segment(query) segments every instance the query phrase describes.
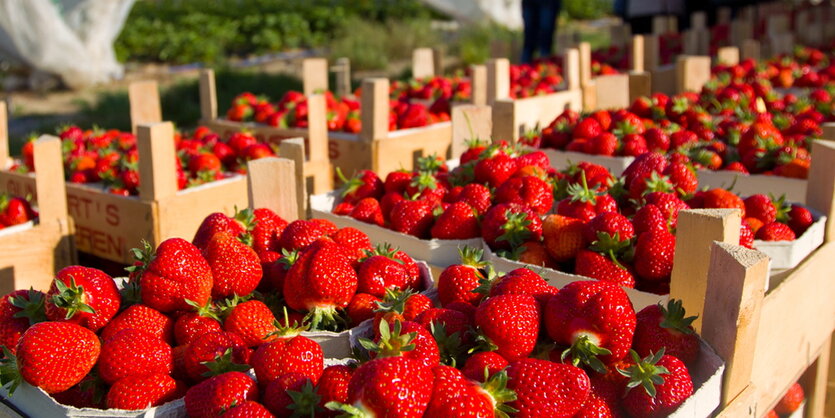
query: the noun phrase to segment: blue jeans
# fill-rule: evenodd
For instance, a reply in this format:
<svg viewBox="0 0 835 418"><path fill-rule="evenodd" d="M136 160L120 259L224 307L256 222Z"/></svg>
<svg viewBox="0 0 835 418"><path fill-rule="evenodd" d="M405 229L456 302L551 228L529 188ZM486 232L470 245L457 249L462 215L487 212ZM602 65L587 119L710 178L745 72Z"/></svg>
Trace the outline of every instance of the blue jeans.
<svg viewBox="0 0 835 418"><path fill-rule="evenodd" d="M556 22L557 16L561 8L561 0L522 0L522 15L524 23L524 41L521 62L526 63L531 62L535 52L538 52L540 57L549 57L552 53L554 35L556 28Z"/></svg>

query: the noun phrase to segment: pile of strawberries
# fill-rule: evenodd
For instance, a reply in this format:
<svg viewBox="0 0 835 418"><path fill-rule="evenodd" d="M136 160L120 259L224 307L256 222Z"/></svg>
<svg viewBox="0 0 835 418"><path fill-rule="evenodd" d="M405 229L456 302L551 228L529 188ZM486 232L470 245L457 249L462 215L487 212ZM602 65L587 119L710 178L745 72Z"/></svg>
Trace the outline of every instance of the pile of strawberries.
<svg viewBox="0 0 835 418"><path fill-rule="evenodd" d="M26 199L18 196L14 196L4 192L0 194L0 230L9 227L25 223L37 218L38 214L31 206L31 203Z"/></svg>
<svg viewBox="0 0 835 418"><path fill-rule="evenodd" d="M138 162L139 156L135 137L132 133L115 130L83 130L77 126L69 126L60 130L59 135L62 141L67 180L73 183L102 183L110 193L127 196L138 194L139 183ZM232 173L245 173L247 161L275 155L273 148L245 132L236 133L224 140L217 134L205 127L199 127L188 136L176 132L174 140L177 152L177 174L178 188L183 189L226 178ZM11 170L21 172L35 172L34 151L34 137L22 147L22 158L20 162L12 166Z"/></svg>
<svg viewBox="0 0 835 418"><path fill-rule="evenodd" d="M773 418L786 417L790 416L797 411L805 400L805 395L802 386L797 382L791 385L781 398L776 406L766 414L766 418Z"/></svg>

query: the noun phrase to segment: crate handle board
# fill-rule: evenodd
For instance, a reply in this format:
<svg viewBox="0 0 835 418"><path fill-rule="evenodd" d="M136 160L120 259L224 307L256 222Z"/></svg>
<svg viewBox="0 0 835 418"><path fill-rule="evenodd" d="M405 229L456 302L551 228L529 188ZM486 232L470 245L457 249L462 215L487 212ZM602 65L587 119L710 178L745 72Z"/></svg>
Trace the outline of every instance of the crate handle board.
<svg viewBox="0 0 835 418"><path fill-rule="evenodd" d="M350 59L346 57L336 58L334 65L329 68L335 75L335 83L336 81L335 94L338 96L343 97L351 94L351 70Z"/></svg>
<svg viewBox="0 0 835 418"><path fill-rule="evenodd" d="M317 93L323 93L328 91L328 66L326 58L307 58L302 61L303 92L306 97Z"/></svg>
<svg viewBox="0 0 835 418"><path fill-rule="evenodd" d="M478 106L484 106L488 104L488 79L487 66L483 65L470 65L471 81L471 103Z"/></svg>
<svg viewBox="0 0 835 418"><path fill-rule="evenodd" d="M0 170L5 170L7 166L10 157L8 129L8 114L7 105L5 100L0 100Z"/></svg>
<svg viewBox="0 0 835 418"><path fill-rule="evenodd" d="M467 141L474 139L489 141L492 133L492 110L490 106L467 105L460 105L452 108L452 134L451 159L458 159L467 149Z"/></svg>
<svg viewBox="0 0 835 418"><path fill-rule="evenodd" d="M158 123L141 124L137 126L137 143L139 158L139 174L141 186L139 192L141 200L150 202L162 200L175 195L178 189L177 178L177 160L174 139L174 125L170 122L162 122Z"/></svg>
<svg viewBox="0 0 835 418"><path fill-rule="evenodd" d="M131 82L128 86L130 110L131 126L132 132L136 134L138 125L145 123L156 123L162 121L162 116L160 96L157 82L152 80Z"/></svg>
<svg viewBox="0 0 835 418"><path fill-rule="evenodd" d="M250 208L269 208L288 222L299 219L299 215L296 188L296 162L285 158L269 157L248 162L248 179L247 183Z"/></svg>
<svg viewBox="0 0 835 418"><path fill-rule="evenodd" d="M57 137L49 135L43 135L34 142L34 155L36 167L35 176L36 193L38 197L39 218L41 223L56 221L66 224L68 219L68 208L66 191L65 187L64 166L61 140Z"/></svg>
<svg viewBox="0 0 835 418"><path fill-rule="evenodd" d="M430 78L436 76L435 65L435 51L431 48L417 48L413 50L412 57L412 77L416 79Z"/></svg>
<svg viewBox="0 0 835 418"><path fill-rule="evenodd" d="M199 94L201 114L201 119L204 123L216 119L218 114L217 96L216 89L215 74L213 69L204 69L200 71L199 80Z"/></svg>
<svg viewBox="0 0 835 418"><path fill-rule="evenodd" d="M824 127L824 140L813 141L811 151L813 156L809 172L806 199L807 204L828 217L825 236L825 242L832 242L835 238L835 165L831 162L835 161L835 142L829 139L835 139L835 125L830 124Z"/></svg>
<svg viewBox="0 0 835 418"><path fill-rule="evenodd" d="M509 98L510 86L510 63L508 59L504 58L495 58L487 61L487 104L492 105L495 101Z"/></svg>

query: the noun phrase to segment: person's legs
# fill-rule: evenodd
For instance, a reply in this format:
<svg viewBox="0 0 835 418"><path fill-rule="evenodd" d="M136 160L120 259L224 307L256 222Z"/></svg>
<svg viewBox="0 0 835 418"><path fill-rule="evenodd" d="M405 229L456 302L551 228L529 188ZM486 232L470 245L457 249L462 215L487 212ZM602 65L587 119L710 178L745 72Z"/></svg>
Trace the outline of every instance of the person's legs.
<svg viewBox="0 0 835 418"><path fill-rule="evenodd" d="M526 1L522 0L522 14L524 26L524 40L521 61L523 63L527 63L531 62L537 46L537 38L539 31L539 12L538 2L534 1Z"/></svg>
<svg viewBox="0 0 835 418"><path fill-rule="evenodd" d="M538 46L538 50L541 57L550 57L553 53L553 45L556 28L556 22L561 6L561 1L545 1L540 10L539 23Z"/></svg>

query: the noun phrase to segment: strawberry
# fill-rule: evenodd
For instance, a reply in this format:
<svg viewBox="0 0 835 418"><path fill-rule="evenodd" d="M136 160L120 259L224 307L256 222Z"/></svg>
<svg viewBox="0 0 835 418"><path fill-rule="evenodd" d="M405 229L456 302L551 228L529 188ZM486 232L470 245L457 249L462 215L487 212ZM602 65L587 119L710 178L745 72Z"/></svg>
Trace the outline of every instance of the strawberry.
<svg viewBox="0 0 835 418"><path fill-rule="evenodd" d="M220 299L235 295L247 295L253 292L259 284L263 273L259 258L253 249L240 241L230 234L221 232L214 235L210 240L203 252L204 256L210 267L213 279L213 285L211 293L213 298Z"/></svg>
<svg viewBox="0 0 835 418"><path fill-rule="evenodd" d="M470 183L463 187L456 201L461 201L468 204L480 214L484 214L489 209L492 204L492 195L489 189L484 185L476 183Z"/></svg>
<svg viewBox="0 0 835 418"><path fill-rule="evenodd" d="M192 343L187 346L183 355L184 368L189 378L194 381L201 381L209 376L230 371L246 371L249 367L244 365L248 363L251 355L251 351L238 334L227 332L209 332L194 339Z"/></svg>
<svg viewBox="0 0 835 418"><path fill-rule="evenodd" d="M387 175L384 184L384 189L385 193L394 193L401 194L405 192L406 188L412 181L412 173L404 170L392 171Z"/></svg>
<svg viewBox="0 0 835 418"><path fill-rule="evenodd" d="M461 370L464 376L471 380L479 382L484 382L488 378L493 376L507 367L509 362L500 355L494 351L477 352L468 358Z"/></svg>
<svg viewBox="0 0 835 418"><path fill-rule="evenodd" d="M105 402L108 409L139 410L161 405L178 398L182 396L185 391L183 386L166 374L162 373L149 373L151 374L128 376L114 383L107 394Z"/></svg>
<svg viewBox="0 0 835 418"><path fill-rule="evenodd" d="M722 189L710 189L710 190L696 193L696 198L701 200L701 208L721 208L740 209L742 218L746 216L746 210L744 202L739 196L729 191Z"/></svg>
<svg viewBox="0 0 835 418"><path fill-rule="evenodd" d="M3 386L11 384L8 390L11 396L22 381L40 388L49 394L59 393L69 389L81 381L92 369L98 359L101 347L97 336L88 329L70 322L42 322L33 325L21 336L14 355L7 348L3 349L4 358L1 365L4 371L0 379Z"/></svg>
<svg viewBox="0 0 835 418"><path fill-rule="evenodd" d="M639 277L645 280L652 281L663 281L668 280L672 271L675 250L676 236L664 229L654 229L639 236L635 247L634 268Z"/></svg>
<svg viewBox="0 0 835 418"><path fill-rule="evenodd" d="M793 413L798 409L805 399L803 388L800 384L796 382L790 386L786 393L780 399L774 409L775 412L782 415L789 415Z"/></svg>
<svg viewBox="0 0 835 418"><path fill-rule="evenodd" d="M493 281L489 290L489 296L492 297L500 295L527 295L535 297L541 308L545 309L545 306L552 295L557 293L557 288L549 285L540 275L529 269L525 268L518 268Z"/></svg>
<svg viewBox="0 0 835 418"><path fill-rule="evenodd" d="M454 344L450 340L457 340L456 342L460 346L462 342L467 345L471 339L467 334L471 325L470 318L464 313L450 309L440 308L429 308L418 315L414 320L416 322L432 333L438 343L443 360L445 355L454 357L455 348L446 344ZM441 341L441 339L446 339L450 342ZM447 364L446 360L441 362Z"/></svg>
<svg viewBox="0 0 835 418"><path fill-rule="evenodd" d="M253 211L253 215L255 223L250 233L252 237L252 248L259 254L268 251L280 251L277 241L284 229L287 227L288 223L274 212L267 208L258 208Z"/></svg>
<svg viewBox="0 0 835 418"><path fill-rule="evenodd" d="M670 146L670 139L669 135L662 130L658 128L649 128L643 135L647 143L647 146L650 151L657 152L665 152L669 150Z"/></svg>
<svg viewBox="0 0 835 418"><path fill-rule="evenodd" d="M244 211L236 213L234 218L227 216L223 213L217 212L208 215L201 223L192 241L193 245L202 250L205 249L212 237L219 232L225 232L235 237L245 233L248 228L250 213Z"/></svg>
<svg viewBox="0 0 835 418"><path fill-rule="evenodd" d="M366 320L374 317L374 311L381 299L372 295L364 293L356 293L346 308L346 314L351 324L355 326Z"/></svg>
<svg viewBox="0 0 835 418"><path fill-rule="evenodd" d="M484 339L491 351L495 350L504 358L511 362L527 357L533 350L537 340L541 313L539 304L533 296L513 294L504 294L489 297L478 306L475 316L475 323L481 331Z"/></svg>
<svg viewBox="0 0 835 418"><path fill-rule="evenodd" d="M787 223L791 229L795 232L796 236L800 236L814 223L814 219L810 211L804 207L793 203L788 213L788 221Z"/></svg>
<svg viewBox="0 0 835 418"><path fill-rule="evenodd" d="M263 394L264 405L269 412L276 414L276 416L290 416L294 413L308 415L312 415L316 412L314 408L318 401L315 397L312 384L309 378L302 374L290 372L283 375L267 384Z"/></svg>
<svg viewBox="0 0 835 418"><path fill-rule="evenodd" d="M619 140L614 134L607 132L603 132L595 137L590 138L587 149L588 153L593 155L614 156L618 147Z"/></svg>
<svg viewBox="0 0 835 418"><path fill-rule="evenodd" d="M412 417L418 418L422 416L430 400L433 383L433 374L430 368L417 361L404 357L383 357L372 360L359 367L352 376L348 388L348 401L344 404L328 403L327 407L332 410L340 410L355 414L367 414L375 416L394 416L407 418Z"/></svg>
<svg viewBox="0 0 835 418"><path fill-rule="evenodd" d="M589 243L593 243L599 240L603 240L608 239L622 242L632 239L634 235L634 229L632 223L624 216L618 213L612 212L605 212L597 215L586 224L583 233L584 240Z"/></svg>
<svg viewBox="0 0 835 418"><path fill-rule="evenodd" d="M190 312L180 315L174 323L174 332L175 340L178 345L189 345L196 339L204 334L211 332L219 332L223 330L219 321L216 315L203 307L199 307L196 312Z"/></svg>
<svg viewBox="0 0 835 418"><path fill-rule="evenodd" d="M456 239L460 240L476 238L480 236L481 232L476 210L463 201L459 201L452 204L438 216L430 230L430 236L434 239Z"/></svg>
<svg viewBox="0 0 835 418"><path fill-rule="evenodd" d="M279 237L277 244L280 249L290 251L297 251L305 248L318 239L328 235L327 231L318 223L313 220L296 220L287 225Z"/></svg>
<svg viewBox="0 0 835 418"><path fill-rule="evenodd" d="M344 183L342 193L343 201L354 204L365 198L372 197L377 199L381 198L384 193L384 185L376 173L370 170L362 170L349 180L345 178L341 171L337 167L337 174Z"/></svg>
<svg viewBox="0 0 835 418"><path fill-rule="evenodd" d="M369 351L371 358L400 356L415 360L427 367L438 365L440 361L440 354L438 345L430 332L418 323L411 321L394 320L391 324L387 321L380 321L376 330L375 340L360 339L361 346Z"/></svg>
<svg viewBox="0 0 835 418"><path fill-rule="evenodd" d="M664 175L668 176L670 183L674 186L675 190L680 196L684 196L692 194L696 191L698 184L698 180L695 172L691 166L683 163L674 162L667 166L663 173Z"/></svg>
<svg viewBox="0 0 835 418"><path fill-rule="evenodd" d="M617 384L598 377L594 376L590 378L591 389L587 398L580 411L573 418L619 417L625 415L620 406L620 401L622 393L622 388Z"/></svg>
<svg viewBox="0 0 835 418"><path fill-rule="evenodd" d="M773 222L764 225L756 232L756 239L766 241L792 241L796 239L796 236L794 232L788 225L777 222Z"/></svg>
<svg viewBox="0 0 835 418"><path fill-rule="evenodd" d="M102 329L101 336L102 341L108 341L117 333L125 329L136 329L148 332L158 338L169 344L173 343L173 336L172 332L174 323L172 319L158 311L143 305L131 305L116 316Z"/></svg>
<svg viewBox="0 0 835 418"><path fill-rule="evenodd" d="M307 377L315 384L321 375L323 370L324 359L322 349L318 343L302 335L293 335L293 332L297 334L299 330L291 330L291 333L279 338L272 342L261 345L252 355L251 362L259 383L264 386L287 373L299 373Z"/></svg>
<svg viewBox="0 0 835 418"><path fill-rule="evenodd" d="M381 226L385 223L380 203L377 199L369 197L359 200L349 214L349 216L359 221L376 225Z"/></svg>
<svg viewBox="0 0 835 418"><path fill-rule="evenodd" d="M446 307L449 304L458 301L465 302L476 306L482 298L482 295L474 291L485 277L481 269L487 266L487 262L482 261L483 250L465 247L459 250L459 254L461 259L461 264L452 265L444 269L438 279L438 297L442 306Z"/></svg>
<svg viewBox="0 0 835 418"><path fill-rule="evenodd" d="M646 232L657 230L662 230L667 231L668 227L667 220L659 207L653 204L647 204L638 209L632 220L635 232L639 236Z"/></svg>
<svg viewBox="0 0 835 418"><path fill-rule="evenodd" d="M276 337L273 334L277 332L276 319L272 312L267 305L260 301L256 300L250 300L245 302L236 304L229 310L223 324L223 331L234 333L241 337L246 345L250 347L256 347L266 342L274 341Z"/></svg>
<svg viewBox="0 0 835 418"><path fill-rule="evenodd" d="M519 245L514 250L509 252L500 250L499 255L510 259L516 260L524 264L532 266L538 266L555 269L557 266L553 259L548 254L544 245L539 241L526 241Z"/></svg>
<svg viewBox="0 0 835 418"><path fill-rule="evenodd" d="M221 415L219 416L222 418L272 418L274 417L266 407L256 402L247 400L233 406Z"/></svg>
<svg viewBox="0 0 835 418"><path fill-rule="evenodd" d="M601 134L604 130L602 126L599 121L593 118L585 118L578 123L574 128L572 134L574 138L583 138L590 139L595 137Z"/></svg>
<svg viewBox="0 0 835 418"><path fill-rule="evenodd" d="M352 367L341 365L332 365L325 368L316 387L316 393L320 396L319 407L325 412L324 416L334 416L334 412L325 409L325 405L330 402L345 403L348 401L348 386L354 371Z"/></svg>
<svg viewBox="0 0 835 418"><path fill-rule="evenodd" d="M636 323L636 316L628 297L621 288L610 283L599 281L577 281L568 284L549 300L544 317L548 335L559 344L571 347L563 353L563 358L570 356L575 365L582 363L601 373L605 372L606 364L611 364L623 358L627 353L631 345Z"/></svg>
<svg viewBox="0 0 835 418"><path fill-rule="evenodd" d="M758 219L764 224L770 223L775 221L777 216L777 208L768 196L761 194L757 194L748 197L743 200L745 208L745 213L747 217L752 217Z"/></svg>
<svg viewBox="0 0 835 418"><path fill-rule="evenodd" d="M330 238L337 243L347 248L357 255L358 259L365 256L365 250L372 250L373 248L371 241L367 234L355 228L349 227L345 227L339 229L336 233L331 234Z"/></svg>
<svg viewBox="0 0 835 418"><path fill-rule="evenodd" d="M482 224L482 237L489 246L494 249L511 249L528 240L537 240L541 237L542 229L541 220L533 210L528 206L510 203L502 203L492 206L485 215Z"/></svg>
<svg viewBox="0 0 835 418"><path fill-rule="evenodd" d="M630 270L626 268L619 262L609 256L604 255L597 252L585 249L581 249L576 255L575 264L575 274L596 279L602 281L613 283L624 287L631 288L635 287L635 278Z"/></svg>
<svg viewBox="0 0 835 418"><path fill-rule="evenodd" d="M515 411L504 404L516 400L515 392L507 388L507 374L502 371L482 385L468 380L457 370L448 366L438 366L433 369L435 376L432 396L424 416L504 416Z"/></svg>
<svg viewBox="0 0 835 418"><path fill-rule="evenodd" d="M507 404L518 411L515 416L520 417L570 417L579 411L588 396L590 389L589 377L579 368L566 364L561 364L539 359L528 358L511 363L507 369L508 380L507 388L516 392L517 400Z"/></svg>
<svg viewBox="0 0 835 418"><path fill-rule="evenodd" d="M72 322L90 329L96 331L103 327L119 310L121 299L117 288L112 278L100 270L79 266L70 266L58 271L46 296L45 311L47 319L54 321L65 321Z"/></svg>
<svg viewBox="0 0 835 418"><path fill-rule="evenodd" d="M357 272L358 282L357 292L366 293L381 298L385 295L387 289L391 288L400 289L406 289L410 281L405 267L402 262L394 257L394 253L398 250L393 249L389 246L378 246L375 251L369 251L366 258L362 261Z"/></svg>
<svg viewBox="0 0 835 418"><path fill-rule="evenodd" d="M185 408L189 417L200 418L216 417L224 411L229 409L248 400L253 401L258 401L258 388L255 382L246 374L234 371L215 376L190 388L185 395Z"/></svg>
<svg viewBox="0 0 835 418"><path fill-rule="evenodd" d="M387 289L384 299L378 303L375 311L373 329L379 329L379 322L384 319L392 324L395 320L408 321L413 321L423 312L430 309L434 306L433 302L425 295L410 290L400 291L393 289Z"/></svg>
<svg viewBox="0 0 835 418"><path fill-rule="evenodd" d="M662 349L666 349L666 354L676 357L686 364L693 364L699 353L699 340L691 324L696 318L695 316L685 317L685 311L680 300L670 300L665 308L660 304L647 306L636 315L637 323L633 339L632 347L639 355L648 356Z"/></svg>
<svg viewBox="0 0 835 418"><path fill-rule="evenodd" d="M173 369L173 359L171 347L160 339L147 332L134 329L125 329L115 334L111 339L103 343L98 363L99 376L108 384L112 384L128 376L138 376L149 373L157 373L170 374Z"/></svg>
<svg viewBox="0 0 835 418"><path fill-rule="evenodd" d="M474 173L476 181L492 188L498 187L502 184L514 174L518 168L516 160L508 155L503 151L492 151L488 150L487 153L493 153L487 157L482 159L477 162L474 168Z"/></svg>
<svg viewBox="0 0 835 418"><path fill-rule="evenodd" d="M745 223L741 223L740 228L740 234L739 245L749 249L753 249L755 237L755 233L749 225Z"/></svg>
<svg viewBox="0 0 835 418"><path fill-rule="evenodd" d="M582 236L585 226L581 220L560 215L548 215L543 222L543 236L545 247L549 255L554 258L557 262L564 262L573 259L580 250L584 247L585 243Z"/></svg>
<svg viewBox="0 0 835 418"><path fill-rule="evenodd" d="M31 289L29 290L18 290L10 293L0 298L0 345L7 347L14 355L16 352L16 347L21 336L30 326L45 320L44 305L45 296L42 292Z"/></svg>
<svg viewBox="0 0 835 418"><path fill-rule="evenodd" d="M190 243L180 238L171 238L160 243L155 252L146 244L144 251L135 250L134 254L141 264L137 270L141 273L140 280L142 303L163 313L171 312L175 310L190 310L191 306L186 301L192 301L200 305L205 305L210 298L213 281L210 266L203 257L199 249Z"/></svg>
<svg viewBox="0 0 835 418"><path fill-rule="evenodd" d="M655 152L650 152L637 157L623 172L624 182L627 189L631 189L633 183L649 177L654 172L659 173L663 173L668 164L667 160L662 154Z"/></svg>
<svg viewBox="0 0 835 418"><path fill-rule="evenodd" d="M665 355L663 350L642 359L632 350L631 355L636 364L621 373L631 379L627 385L628 391L623 400L623 405L626 411L632 416L655 417L664 417L675 411L677 407L693 393L693 383L686 367L682 361L670 355Z"/></svg>
<svg viewBox="0 0 835 418"><path fill-rule="evenodd" d="M404 194L414 200L425 200L435 204L440 203L447 192L447 187L429 172L420 171L415 174L412 180L405 190Z"/></svg>
<svg viewBox="0 0 835 418"><path fill-rule="evenodd" d="M391 228L395 231L421 238L429 237L429 233L434 217L432 211L432 206L430 202L423 200L404 200L395 204L391 213Z"/></svg>
<svg viewBox="0 0 835 418"><path fill-rule="evenodd" d="M540 215L547 213L553 205L553 194L552 187L542 179L532 176L526 176L522 177L515 177L507 180L496 190L495 197L495 203L511 203L529 206L536 213Z"/></svg>
<svg viewBox="0 0 835 418"><path fill-rule="evenodd" d="M291 267L285 279L283 292L286 303L292 309L302 312L310 312L312 316L311 329L317 329L321 326L326 327L335 325L336 317L336 310L346 308L357 289L358 283L357 275L348 258L340 245L333 242L320 240L315 242L302 252L295 264Z"/></svg>

